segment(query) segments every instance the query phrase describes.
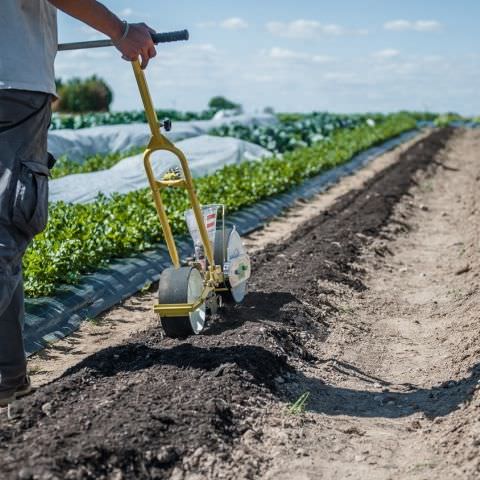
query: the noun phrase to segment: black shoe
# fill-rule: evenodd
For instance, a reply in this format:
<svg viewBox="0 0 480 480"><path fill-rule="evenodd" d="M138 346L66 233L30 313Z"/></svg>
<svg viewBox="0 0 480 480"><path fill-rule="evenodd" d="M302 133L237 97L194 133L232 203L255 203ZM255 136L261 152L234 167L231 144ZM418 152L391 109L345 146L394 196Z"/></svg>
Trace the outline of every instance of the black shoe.
<svg viewBox="0 0 480 480"><path fill-rule="evenodd" d="M32 387L30 378L27 374L24 384L19 387L10 395L3 398L0 395L0 408L3 408L14 402L16 400L29 395L33 393L36 390Z"/></svg>

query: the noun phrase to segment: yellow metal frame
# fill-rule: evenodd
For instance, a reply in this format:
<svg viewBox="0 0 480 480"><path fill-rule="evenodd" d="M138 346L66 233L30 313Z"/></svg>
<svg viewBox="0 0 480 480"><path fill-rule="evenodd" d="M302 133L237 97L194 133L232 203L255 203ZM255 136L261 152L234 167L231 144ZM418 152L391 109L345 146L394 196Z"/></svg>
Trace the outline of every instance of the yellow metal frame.
<svg viewBox="0 0 480 480"><path fill-rule="evenodd" d="M138 60L132 62L133 69L145 110L146 115L152 136L144 153L144 165L152 192L155 205L164 235L166 244L173 264L176 269L180 268L181 264L178 252L162 199L161 193L164 188L181 188L186 190L198 227L208 265L208 270L204 275L204 289L201 296L195 303L189 304L167 305L155 305L154 311L164 317L174 317L185 316L195 311L205 302L208 297L223 280L223 273L221 267L215 266L214 253L203 218L201 207L197 196L188 162L183 152L179 149L166 137L160 131L161 126L157 117L144 72L141 68L140 64ZM168 151L177 157L182 167L184 178L179 180L156 180L151 163L151 155L157 151Z"/></svg>

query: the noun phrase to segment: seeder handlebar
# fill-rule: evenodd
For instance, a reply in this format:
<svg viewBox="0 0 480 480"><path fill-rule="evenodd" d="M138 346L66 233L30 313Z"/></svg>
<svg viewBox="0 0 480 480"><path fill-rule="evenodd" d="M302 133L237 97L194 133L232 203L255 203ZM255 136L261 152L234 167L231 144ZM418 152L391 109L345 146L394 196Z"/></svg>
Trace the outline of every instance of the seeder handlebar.
<svg viewBox="0 0 480 480"><path fill-rule="evenodd" d="M152 39L155 44L175 42L182 41L189 41L189 30L182 30L180 31L153 34Z"/></svg>
<svg viewBox="0 0 480 480"><path fill-rule="evenodd" d="M58 51L62 51L73 50L97 48L108 47L114 46L113 40L98 40L100 41L76 42L74 43L58 44ZM180 41L189 41L189 34L188 30L182 30L180 31L152 34L152 39L155 44L168 43Z"/></svg>

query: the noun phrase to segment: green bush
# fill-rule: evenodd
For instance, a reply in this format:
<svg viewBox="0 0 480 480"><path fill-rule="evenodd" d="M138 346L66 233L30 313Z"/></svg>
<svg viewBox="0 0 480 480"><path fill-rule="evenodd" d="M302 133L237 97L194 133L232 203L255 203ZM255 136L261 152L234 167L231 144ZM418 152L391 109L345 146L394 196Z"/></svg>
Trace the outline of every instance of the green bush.
<svg viewBox="0 0 480 480"><path fill-rule="evenodd" d="M211 99L208 105L209 109L214 111L227 110L241 110L241 105L233 102L229 100L222 96L216 96Z"/></svg>
<svg viewBox="0 0 480 480"><path fill-rule="evenodd" d="M108 112L113 99L113 95L109 86L101 79L94 75L91 77L83 80L78 78L74 78L64 83L60 80L57 80L57 89L60 99L56 107L57 111L72 113L101 112Z"/></svg>
<svg viewBox="0 0 480 480"><path fill-rule="evenodd" d="M25 289L30 297L52 294L58 285L64 283L74 284L79 281L81 274L91 272L106 264L112 259L151 249L162 240L161 229L153 204L150 190L145 189L124 195L115 195L111 198L99 197L94 203L85 205L56 203L51 206L49 226L45 232L34 240L24 259ZM225 167L214 174L195 180L201 203L224 203L230 213L269 197L287 190L320 172L346 162L358 152L415 127L415 120L406 114L395 114L388 117L373 127L365 125L356 128L337 131L328 139L307 148L298 149L281 157L275 157L258 162L246 162ZM164 197L174 233L178 234L187 232L183 215L188 206L184 192L177 190L168 190Z"/></svg>
<svg viewBox="0 0 480 480"><path fill-rule="evenodd" d="M435 120L438 116L438 113L436 113L425 111L421 112L421 111L410 111L407 113L414 117L417 121L424 122L431 122Z"/></svg>
<svg viewBox="0 0 480 480"><path fill-rule="evenodd" d="M461 121L466 121L467 119L456 113L452 112L447 112L449 113L443 114L438 116L434 121L435 126L440 127L444 127L449 126L452 122Z"/></svg>

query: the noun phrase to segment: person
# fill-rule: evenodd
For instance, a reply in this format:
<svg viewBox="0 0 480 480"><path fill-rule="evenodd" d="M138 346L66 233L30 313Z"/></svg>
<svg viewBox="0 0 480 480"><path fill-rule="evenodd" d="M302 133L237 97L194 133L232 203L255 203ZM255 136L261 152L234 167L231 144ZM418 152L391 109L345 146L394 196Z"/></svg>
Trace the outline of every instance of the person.
<svg viewBox="0 0 480 480"><path fill-rule="evenodd" d="M54 60L57 52L57 8L111 38L124 59L130 61L140 58L142 68L146 68L150 59L157 54L151 35L155 31L144 24L129 24L118 17L102 4L94 0L1 0L0 9L0 407L5 407L16 399L31 393L32 388L27 369L23 341L24 295L22 275L22 258L33 237L45 229L48 218L48 176L55 160L47 152L47 132L51 117L51 103L55 96Z"/></svg>

